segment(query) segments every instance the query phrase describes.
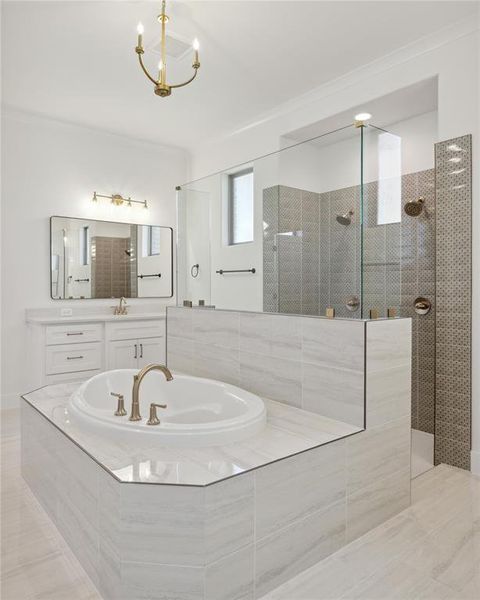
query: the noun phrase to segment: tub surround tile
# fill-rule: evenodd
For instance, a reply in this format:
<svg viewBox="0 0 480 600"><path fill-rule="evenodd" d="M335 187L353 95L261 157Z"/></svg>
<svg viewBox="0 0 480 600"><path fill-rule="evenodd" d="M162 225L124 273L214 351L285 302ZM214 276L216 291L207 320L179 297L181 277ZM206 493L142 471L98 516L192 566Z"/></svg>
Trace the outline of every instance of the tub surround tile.
<svg viewBox="0 0 480 600"><path fill-rule="evenodd" d="M343 500L320 510L258 541L256 545L256 562L255 566L256 578L256 598L260 597L272 589L339 549L345 542L345 501Z"/></svg>
<svg viewBox="0 0 480 600"><path fill-rule="evenodd" d="M51 510L55 523L62 516L66 538L107 600L206 600L256 600L404 508L410 501L409 434L409 414L402 414L403 395L382 402L382 387L386 379L384 363L369 373L368 359L366 376L362 374L362 395L366 379L366 408L371 404L374 427L362 428L267 398L268 424L263 432L241 443L215 447L185 449L157 447L151 442L132 444L128 439L117 443L78 429L68 416L68 398L77 385L53 386L28 394L22 403L25 416L23 470L42 503ZM219 348L257 358L246 366L260 365L267 375L274 356L240 350L241 328L239 316L237 341L229 347L211 342L211 358L222 356ZM390 527L390 542L397 548L408 525L403 523ZM218 342L232 327L227 316L211 335ZM192 345L204 342L195 339L195 331L203 331L203 326L192 327L191 338L172 338ZM348 557L360 572L364 547ZM81 477L64 475L69 462L83 471ZM296 362L304 372L305 366L323 370L325 364ZM383 347L386 342L376 329L373 344ZM183 485L140 485L132 482L178 483ZM286 372L283 382L295 380L295 370ZM331 364L332 371L357 373ZM53 498L68 499L61 510ZM86 452L105 462L103 469ZM90 468L82 469L83 461L90 462ZM368 324L362 323L368 341ZM71 444L73 449L67 453L64 446ZM303 407L304 389L299 392ZM111 473L129 483L116 480ZM49 479L49 473L60 474Z"/></svg>
<svg viewBox="0 0 480 600"><path fill-rule="evenodd" d="M253 544L254 538L254 474L247 473L205 488L205 501L204 530L205 544L204 553L206 564L216 562L221 558L245 546Z"/></svg>
<svg viewBox="0 0 480 600"><path fill-rule="evenodd" d="M257 470L255 474L256 536L261 538L269 535L299 519L319 510L322 506L329 505L344 499L346 487L345 441L341 440L319 449L298 455ZM298 490L304 490L300 496Z"/></svg>
<svg viewBox="0 0 480 600"><path fill-rule="evenodd" d="M411 480L410 463L407 467L384 478L376 480L360 490L347 495L347 519L346 536L347 542L352 541L403 510L410 505L410 484Z"/></svg>
<svg viewBox="0 0 480 600"><path fill-rule="evenodd" d="M321 319L302 319L302 360L306 363L363 372L364 366L364 331L365 323L361 321L353 322L339 320L327 322Z"/></svg>
<svg viewBox="0 0 480 600"><path fill-rule="evenodd" d="M381 371L387 369L403 366L411 363L412 331L412 323L410 319L400 319L396 320L384 320L376 322L370 320L367 324L367 368L369 372ZM391 344L394 338L395 343Z"/></svg>
<svg viewBox="0 0 480 600"><path fill-rule="evenodd" d="M410 429L409 414L407 416L378 427L366 430L362 435L352 437L347 440L347 482L349 493L353 493L397 471L402 470L409 466L410 460L410 439L411 433Z"/></svg>
<svg viewBox="0 0 480 600"><path fill-rule="evenodd" d="M167 327L167 359L169 367L195 375L223 379L259 395L299 408L362 427L364 423L364 381L365 321L338 320L258 313L167 307L167 321L173 315L173 328ZM332 383L344 378L344 385L335 387ZM318 389L322 390L323 403L318 402ZM327 388L332 385L332 397L327 397ZM182 326L183 338L176 334ZM187 318L180 315L185 312L190 314ZM194 326L189 330L190 319Z"/></svg>
<svg viewBox="0 0 480 600"><path fill-rule="evenodd" d="M323 443L329 442L338 438L341 431L343 436L347 436L352 434L352 426L347 423L328 418L322 415L313 413L303 410L292 408L281 403L266 399L265 401L269 414L269 422L273 427L289 432L289 433Z"/></svg>
<svg viewBox="0 0 480 600"><path fill-rule="evenodd" d="M349 423L363 428L364 418L364 372L334 368L330 366L309 364L305 363L303 367L303 398L302 407L306 410L324 415L330 418Z"/></svg>
<svg viewBox="0 0 480 600"><path fill-rule="evenodd" d="M378 371L367 371L366 386L368 398L367 412L367 429L381 425L393 420L410 415L411 407L411 364L406 364L392 369L385 369Z"/></svg>
<svg viewBox="0 0 480 600"><path fill-rule="evenodd" d="M120 489L120 509L115 529L119 532L117 550L123 562L153 562L163 564L179 564L193 566L203 565L204 543L203 518L204 504L203 489L191 487L184 489L177 486L143 486L135 487L116 484Z"/></svg>
<svg viewBox="0 0 480 600"><path fill-rule="evenodd" d="M41 432L45 431L46 442L40 445L36 442L35 450L29 449L30 454L42 459L46 476L39 477L35 470L29 470L27 460L25 466L25 477L44 499L47 507L55 503L54 484L48 479L54 471L55 452L52 448L49 426L44 416L55 425L54 433L63 443L70 444L69 438L77 444L73 456L90 455L120 481L203 486L251 470L280 459L359 432L361 428L313 414L267 399L267 426L262 432L242 442L222 446L184 449L154 445L149 436L144 442L109 439L88 432L71 422L68 413L68 399L79 384L61 384L40 389L25 396L24 408L33 419ZM84 486L91 487L87 479Z"/></svg>
<svg viewBox="0 0 480 600"><path fill-rule="evenodd" d="M254 600L254 547L251 545L231 554L225 556L218 561L209 565L206 569L205 574L205 598L209 600Z"/></svg>
<svg viewBox="0 0 480 600"><path fill-rule="evenodd" d="M123 562L121 568L121 585L118 600L172 600L204 600L204 568L173 565L144 564L135 562Z"/></svg>

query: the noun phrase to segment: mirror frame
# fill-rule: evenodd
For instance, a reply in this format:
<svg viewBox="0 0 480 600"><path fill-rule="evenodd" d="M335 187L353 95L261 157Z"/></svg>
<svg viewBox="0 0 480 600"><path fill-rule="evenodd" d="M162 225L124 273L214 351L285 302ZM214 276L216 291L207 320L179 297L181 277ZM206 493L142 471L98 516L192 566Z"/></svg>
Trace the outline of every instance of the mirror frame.
<svg viewBox="0 0 480 600"><path fill-rule="evenodd" d="M134 225L139 226L150 225L145 223L139 223L116 221L110 221L99 219L93 219L85 217L77 217L57 215L53 215L49 217L50 230L49 235L49 263L50 299L57 301L90 300L112 300L112 298L54 298L52 294L52 287L53 283L52 272L52 225L53 218L68 219L72 219L86 221L90 221L102 223L110 223L129 226ZM154 225L165 229L169 229L171 234L170 243L170 270L171 276L170 295L166 296L130 297L126 297L129 299L166 299L174 297L174 280L175 276L174 267L174 231L173 227L158 225Z"/></svg>

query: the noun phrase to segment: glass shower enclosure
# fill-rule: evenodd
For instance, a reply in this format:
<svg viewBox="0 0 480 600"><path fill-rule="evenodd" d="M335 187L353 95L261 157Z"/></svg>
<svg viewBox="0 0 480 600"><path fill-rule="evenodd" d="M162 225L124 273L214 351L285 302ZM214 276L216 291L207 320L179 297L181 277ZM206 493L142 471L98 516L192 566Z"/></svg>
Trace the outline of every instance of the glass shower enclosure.
<svg viewBox="0 0 480 600"><path fill-rule="evenodd" d="M196 305L199 301L223 309L354 318L385 317L399 312L401 292L400 272L401 250L400 228L402 216L401 138L373 125L355 123L307 140L288 139L285 147L278 151L180 186L177 193L178 238L177 243L177 298L180 305L186 300Z"/></svg>

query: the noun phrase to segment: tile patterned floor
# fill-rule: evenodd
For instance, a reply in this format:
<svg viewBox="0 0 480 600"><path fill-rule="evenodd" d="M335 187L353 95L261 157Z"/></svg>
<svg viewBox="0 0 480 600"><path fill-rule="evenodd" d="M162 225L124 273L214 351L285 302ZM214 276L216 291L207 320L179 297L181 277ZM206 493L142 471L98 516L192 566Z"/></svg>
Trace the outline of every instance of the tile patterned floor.
<svg viewBox="0 0 480 600"><path fill-rule="evenodd" d="M458 469L442 465L413 480L413 506L265 596L262 600L338 600L342 599L387 600L480 600L480 479ZM102 600L78 562L19 475L19 415L17 410L2 411L2 487L1 491L2 567L1 600Z"/></svg>

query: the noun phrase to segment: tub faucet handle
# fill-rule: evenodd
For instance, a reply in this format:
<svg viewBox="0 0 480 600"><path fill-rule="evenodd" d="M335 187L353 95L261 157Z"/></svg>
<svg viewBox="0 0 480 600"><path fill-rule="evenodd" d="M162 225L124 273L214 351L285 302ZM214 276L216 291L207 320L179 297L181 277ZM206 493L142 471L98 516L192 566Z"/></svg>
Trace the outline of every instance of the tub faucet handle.
<svg viewBox="0 0 480 600"><path fill-rule="evenodd" d="M118 400L117 409L114 414L116 416L125 416L127 413L124 406L124 396L121 394L113 392L111 392L110 396L116 397Z"/></svg>
<svg viewBox="0 0 480 600"><path fill-rule="evenodd" d="M148 421L147 420L147 425L156 425L160 424L160 420L157 415L156 410L157 408L161 408L166 409L168 405L164 404L151 403L150 406L150 415Z"/></svg>

